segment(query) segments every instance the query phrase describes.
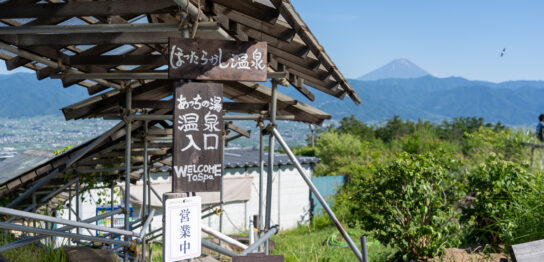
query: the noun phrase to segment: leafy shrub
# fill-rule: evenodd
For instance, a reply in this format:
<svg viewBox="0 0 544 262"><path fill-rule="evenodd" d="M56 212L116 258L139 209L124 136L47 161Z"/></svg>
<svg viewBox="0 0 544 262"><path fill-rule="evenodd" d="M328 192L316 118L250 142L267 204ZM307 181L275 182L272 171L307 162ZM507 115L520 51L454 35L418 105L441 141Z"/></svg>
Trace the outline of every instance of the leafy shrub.
<svg viewBox="0 0 544 262"><path fill-rule="evenodd" d="M312 157L316 155L316 149L315 147L307 146L300 146L292 148L292 152L296 155L305 156L310 156Z"/></svg>
<svg viewBox="0 0 544 262"><path fill-rule="evenodd" d="M501 159L492 152L489 157L473 171L468 175L468 187L473 198L462 208L463 212L461 222L470 225L466 240L470 243L486 243L496 247L502 243L514 243L527 238L528 233L536 233L535 229L539 228L541 238L544 231L544 208L542 204L542 179L526 171L528 166Z"/></svg>
<svg viewBox="0 0 544 262"><path fill-rule="evenodd" d="M496 132L493 129L481 127L479 130L471 134L467 134L467 140L463 149L464 153L474 159L475 162L481 163L486 160L490 153L496 154L499 158L512 161L519 163L527 162L529 158L528 151L529 153L529 148L522 145L521 143L530 139L522 132L509 129L503 130Z"/></svg>
<svg viewBox="0 0 544 262"><path fill-rule="evenodd" d="M339 174L339 169L355 162L360 153L361 143L356 137L350 134L339 134L335 132L328 132L321 135L316 144L316 156L321 159L321 164L316 168L315 173L317 176L322 175L334 175Z"/></svg>
<svg viewBox="0 0 544 262"><path fill-rule="evenodd" d="M460 185L456 184L454 177L459 165L458 161L448 158L452 157L429 154L422 155L403 153L389 165L377 169L372 179L364 178L353 179L345 191L338 196L336 209L347 222L353 226L362 226L364 230L374 231L377 239L381 242L397 249L409 259L414 258L422 259L436 256L442 253L445 247L458 242L459 225L456 221L457 214L454 209L454 202L459 199L461 190Z"/></svg>

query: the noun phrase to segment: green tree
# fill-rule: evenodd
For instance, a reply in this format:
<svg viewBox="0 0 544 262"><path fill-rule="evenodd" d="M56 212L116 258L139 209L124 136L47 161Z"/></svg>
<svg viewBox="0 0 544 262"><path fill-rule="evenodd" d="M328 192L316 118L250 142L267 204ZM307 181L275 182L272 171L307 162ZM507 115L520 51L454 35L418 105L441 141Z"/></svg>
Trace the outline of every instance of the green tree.
<svg viewBox="0 0 544 262"><path fill-rule="evenodd" d="M401 120L399 116L395 115L392 119L388 119L385 125L376 129L375 132L376 137L380 139L385 142L389 142L400 139L402 137L407 134L411 134L414 130L414 123L410 121L405 121Z"/></svg>
<svg viewBox="0 0 544 262"><path fill-rule="evenodd" d="M374 139L375 137L373 128L356 119L353 114L348 117L343 117L340 121L340 125L337 129L337 132L343 134L351 134L358 137L363 140L367 140Z"/></svg>

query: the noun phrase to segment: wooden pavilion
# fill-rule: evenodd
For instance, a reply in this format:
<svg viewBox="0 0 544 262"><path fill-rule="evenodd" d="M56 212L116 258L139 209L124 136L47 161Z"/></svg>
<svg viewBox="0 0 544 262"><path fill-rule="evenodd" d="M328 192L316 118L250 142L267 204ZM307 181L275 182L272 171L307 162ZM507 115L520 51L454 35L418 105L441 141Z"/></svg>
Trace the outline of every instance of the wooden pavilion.
<svg viewBox="0 0 544 262"><path fill-rule="evenodd" d="M244 114L224 115L225 119L255 120L262 126L261 138L267 133L273 141L272 131L266 132L265 123L283 119L318 124L330 118L329 114L275 91L277 84L289 85L314 102L314 92L323 92L339 99L349 98L358 105L361 100L329 57L291 3L287 0L101 0L97 1L79 0L0 0L0 55L9 70L25 67L35 71L37 79L58 78L65 88L87 88L89 98L61 109L66 120L97 118L122 120L109 131L54 158L50 161L16 175L0 178L0 195L8 202L7 209L34 211L41 207L54 208L60 196L75 194L93 184L85 181L96 180L112 184L117 181L124 181L127 185L141 178L145 180L150 166L171 156L172 149L173 89L167 73L168 38L175 37L244 41L265 41L268 45L268 78L272 80L272 89L256 82L221 81L224 87L224 97L230 101L224 103L223 113L235 112ZM26 231L9 225L17 216L12 214L12 218L0 224L8 229ZM0 247L0 251L33 242L29 240ZM230 126L232 131L241 132L238 128ZM147 191L148 197L152 192L150 187ZM33 232L40 235L48 232ZM139 223L146 222L144 216Z"/></svg>

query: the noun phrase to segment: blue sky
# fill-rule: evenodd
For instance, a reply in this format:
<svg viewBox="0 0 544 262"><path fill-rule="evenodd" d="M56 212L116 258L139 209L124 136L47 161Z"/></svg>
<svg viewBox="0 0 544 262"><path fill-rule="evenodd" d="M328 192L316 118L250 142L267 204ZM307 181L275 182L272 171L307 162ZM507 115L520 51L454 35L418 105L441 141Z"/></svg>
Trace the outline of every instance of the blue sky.
<svg viewBox="0 0 544 262"><path fill-rule="evenodd" d="M484 80L496 82L511 80L544 80L544 1L498 1L482 0L430 1L382 0L378 1L360 0L291 0L296 8L325 49L347 78L356 78L397 58L407 58L437 77L460 76L473 80ZM506 55L502 58L498 57L502 48L506 48ZM6 73L4 63L0 63L0 73Z"/></svg>
<svg viewBox="0 0 544 262"><path fill-rule="evenodd" d="M492 1L484 0L428 1L384 0L378 1L358 0L292 0L293 4L330 56L346 77L351 78L358 77L397 58L407 58L433 75L440 77L459 76L474 80L484 80L496 82L511 80L544 80L544 1ZM502 48L506 48L506 55L501 59L499 55Z"/></svg>

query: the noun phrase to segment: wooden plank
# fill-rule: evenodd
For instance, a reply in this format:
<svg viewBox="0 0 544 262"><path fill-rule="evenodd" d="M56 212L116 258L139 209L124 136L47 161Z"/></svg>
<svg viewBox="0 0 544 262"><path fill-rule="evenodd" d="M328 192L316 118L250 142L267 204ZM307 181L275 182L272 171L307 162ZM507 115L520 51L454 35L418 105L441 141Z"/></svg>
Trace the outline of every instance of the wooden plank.
<svg viewBox="0 0 544 262"><path fill-rule="evenodd" d="M232 262L284 262L284 256L282 255L266 255L263 253L252 253L245 256L237 256L233 257Z"/></svg>
<svg viewBox="0 0 544 262"><path fill-rule="evenodd" d="M93 33L83 34L79 33L69 34L38 34L40 35L32 34L1 35L1 39L5 41L11 42L18 46L37 46L60 45L64 46L73 45L91 45L114 44L118 45L127 44L166 44L169 37L179 37L179 31L167 31L165 32L150 32L145 34L137 32L111 33Z"/></svg>
<svg viewBox="0 0 544 262"><path fill-rule="evenodd" d="M264 42L250 42L218 40L188 39L182 38L170 38L169 45L169 62L168 79L175 79L221 80L238 81L266 81L267 69L267 44Z"/></svg>
<svg viewBox="0 0 544 262"><path fill-rule="evenodd" d="M228 112L247 113L259 113L263 111L267 111L268 109L268 105L267 103L263 103L237 102L224 102L224 110Z"/></svg>
<svg viewBox="0 0 544 262"><path fill-rule="evenodd" d="M131 32L142 32L140 33L170 31L177 30L180 24L168 23L146 24L128 24L102 24L80 25L37 25L29 26L25 25L21 26L0 27L0 34L7 35L11 34L15 35L20 34L56 34L54 33L63 34L86 33L108 33Z"/></svg>
<svg viewBox="0 0 544 262"><path fill-rule="evenodd" d="M32 61L25 58L17 56L5 61L6 69L9 70L13 70L30 62Z"/></svg>
<svg viewBox="0 0 544 262"><path fill-rule="evenodd" d="M293 74L290 74L288 79L291 84L291 85L312 102L315 101L315 95L309 90L304 86L304 79L300 77Z"/></svg>
<svg viewBox="0 0 544 262"><path fill-rule="evenodd" d="M280 13L278 9L262 4L257 1L249 0L239 0L235 1L229 0L213 0L213 2L220 4L226 7L239 12L255 18L272 24L276 23Z"/></svg>
<svg viewBox="0 0 544 262"><path fill-rule="evenodd" d="M151 65L158 66L167 65L168 63L166 56L160 55L110 55L100 56L92 55L84 56L79 55L75 56L70 56L68 59L69 64L74 66L81 65L107 65L107 67L111 67L119 65Z"/></svg>
<svg viewBox="0 0 544 262"><path fill-rule="evenodd" d="M223 116L222 112L223 88L221 83L174 82L175 93L174 97L176 101L174 107L174 127L172 159L173 161L172 192L213 192L220 191L221 187L223 142Z"/></svg>
<svg viewBox="0 0 544 262"><path fill-rule="evenodd" d="M254 103L232 102L223 102L223 110L228 112L251 113L257 113L268 110L268 103ZM173 100L164 101L152 100L134 100L132 103L133 108L142 108L165 109L169 109L173 108Z"/></svg>
<svg viewBox="0 0 544 262"><path fill-rule="evenodd" d="M50 76L54 74L55 74L60 71L60 69L51 67L44 67L44 68L37 70L36 71L36 75L38 80L41 80Z"/></svg>
<svg viewBox="0 0 544 262"><path fill-rule="evenodd" d="M296 34L296 31L292 29L289 25L281 21L277 21L274 25L270 24L249 16L245 14L226 8L220 5L214 4L213 7L214 13L226 19L218 19L224 28L228 20L232 21L257 30L263 31L263 32L276 37L284 41L289 42L293 39ZM230 27L227 28L231 29Z"/></svg>
<svg viewBox="0 0 544 262"><path fill-rule="evenodd" d="M230 122L226 124L226 128L235 132L241 135L242 136L249 138L250 136L251 130L245 130L240 127L235 125L231 122Z"/></svg>
<svg viewBox="0 0 544 262"><path fill-rule="evenodd" d="M29 4L18 1L11 1L5 4L0 4L0 19L17 18L36 18L59 17L94 16L112 16L116 15L123 16L134 16L142 14L155 13L168 13L179 8L172 0L155 0L151 1L145 0L119 0L117 1L100 1L78 2L56 3Z"/></svg>
<svg viewBox="0 0 544 262"><path fill-rule="evenodd" d="M539 240L510 246L510 252L512 259L512 261L517 262L541 262L544 256L544 240Z"/></svg>

